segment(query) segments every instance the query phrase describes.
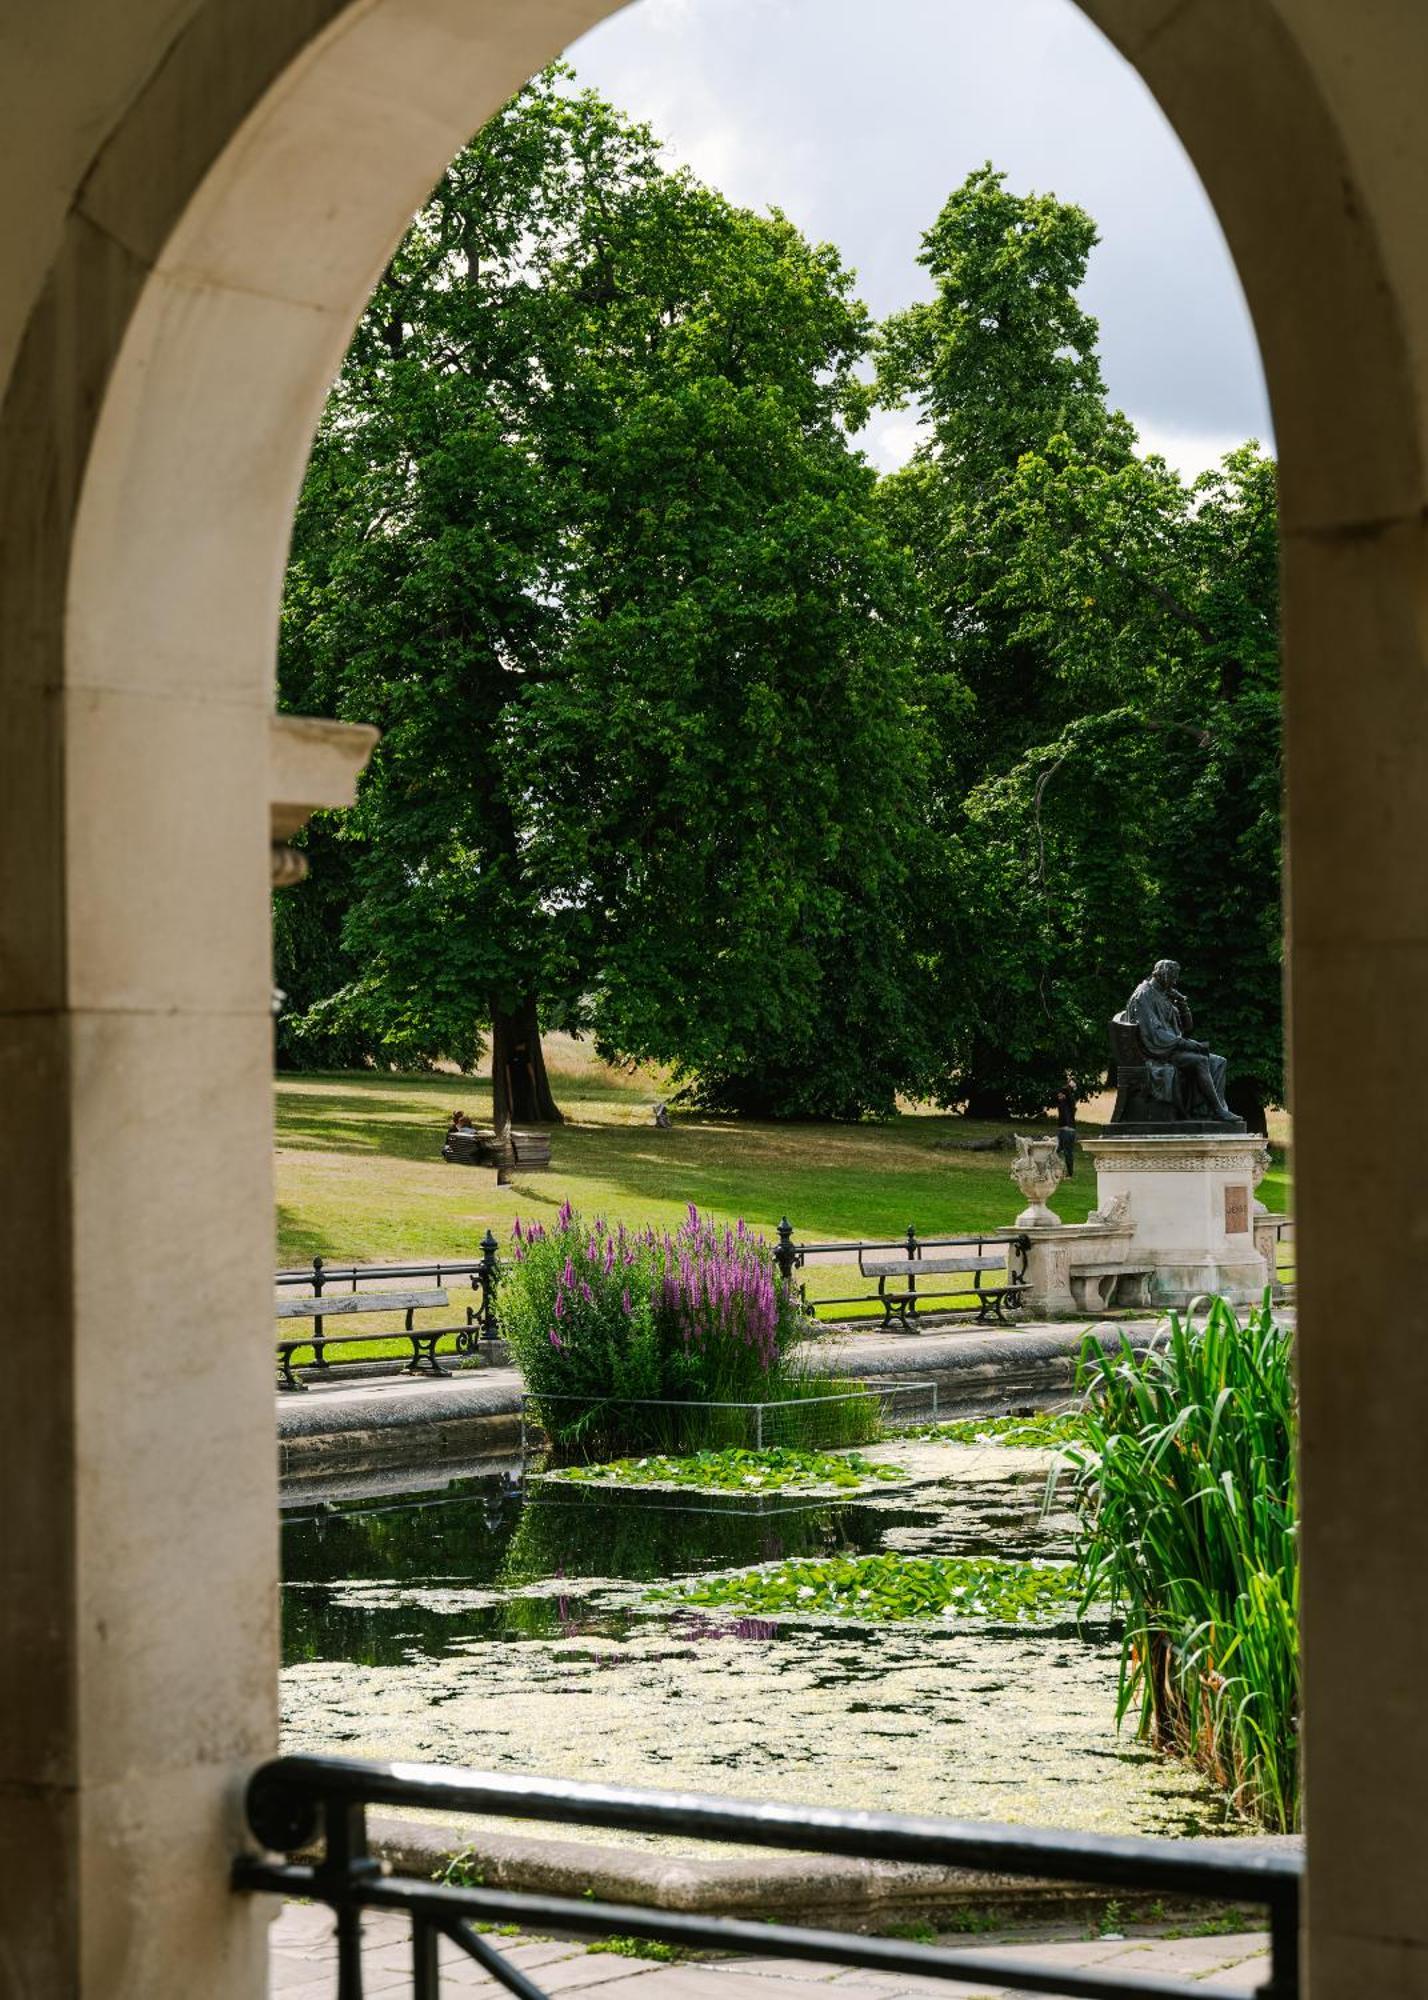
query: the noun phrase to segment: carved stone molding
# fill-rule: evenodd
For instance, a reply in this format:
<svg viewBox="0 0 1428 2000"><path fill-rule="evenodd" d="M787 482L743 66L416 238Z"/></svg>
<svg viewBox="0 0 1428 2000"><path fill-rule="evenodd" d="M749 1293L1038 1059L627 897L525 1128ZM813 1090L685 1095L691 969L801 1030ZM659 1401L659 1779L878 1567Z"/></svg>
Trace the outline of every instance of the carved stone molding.
<svg viewBox="0 0 1428 2000"><path fill-rule="evenodd" d="M307 858L286 844L316 809L348 807L354 801L357 782L380 736L370 725L342 723L320 718L273 716L270 726L270 836L272 844L271 882L275 889L291 887L306 877Z"/></svg>

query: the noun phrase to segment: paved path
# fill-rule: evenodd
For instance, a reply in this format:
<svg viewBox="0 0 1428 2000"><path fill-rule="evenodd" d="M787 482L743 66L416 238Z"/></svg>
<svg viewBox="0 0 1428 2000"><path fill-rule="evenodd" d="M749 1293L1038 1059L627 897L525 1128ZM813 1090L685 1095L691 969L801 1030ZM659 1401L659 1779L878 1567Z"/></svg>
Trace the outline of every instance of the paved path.
<svg viewBox="0 0 1428 2000"><path fill-rule="evenodd" d="M572 1942L513 1938L492 1941L552 1997L598 1987L607 2000L892 2000L896 1995L943 1996L943 2000L1002 2000L1008 1991L1000 1986L835 1968L809 1961L768 1959L660 1964L610 1953L593 1953ZM1114 1968L1116 1972L1203 1983L1208 1991L1249 1993L1269 1974L1263 1934L1176 1938L1148 1937L1045 1942L941 1940L951 1947L1013 1955L1050 1966ZM332 2000L336 1990L331 1914L322 1906L288 1903L271 1930L272 2000ZM373 1912L365 1919L364 1990L367 2000L400 2000L411 1993L409 1925L399 1915ZM441 1945L442 1994L504 1995L504 1991L452 1945Z"/></svg>

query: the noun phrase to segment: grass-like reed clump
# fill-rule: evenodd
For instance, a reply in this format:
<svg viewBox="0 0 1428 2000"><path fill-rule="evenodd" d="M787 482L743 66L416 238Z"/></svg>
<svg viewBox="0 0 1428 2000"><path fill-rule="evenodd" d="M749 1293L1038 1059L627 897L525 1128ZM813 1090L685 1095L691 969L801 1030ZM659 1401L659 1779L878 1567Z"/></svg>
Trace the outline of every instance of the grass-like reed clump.
<svg viewBox="0 0 1428 2000"><path fill-rule="evenodd" d="M1172 1314L1165 1342L1140 1355L1126 1345L1110 1356L1088 1344L1081 1372L1089 1393L1084 1444L1065 1447L1081 1522L1080 1571L1086 1600L1108 1598L1125 1616L1119 1699L1120 1718L1138 1706L1140 1733L1165 1749L1193 1760L1228 1791L1241 1812L1278 1831L1295 1829L1300 1813L1297 1491L1291 1341L1266 1302L1241 1324L1223 1299L1184 1319Z"/></svg>

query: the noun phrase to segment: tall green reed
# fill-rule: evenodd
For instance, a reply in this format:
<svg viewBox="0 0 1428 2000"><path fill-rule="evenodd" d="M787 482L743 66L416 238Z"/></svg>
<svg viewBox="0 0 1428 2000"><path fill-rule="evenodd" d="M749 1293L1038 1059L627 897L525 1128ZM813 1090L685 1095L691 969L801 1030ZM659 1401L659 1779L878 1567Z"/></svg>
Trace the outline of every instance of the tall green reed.
<svg viewBox="0 0 1428 2000"><path fill-rule="evenodd" d="M1087 1442L1064 1448L1080 1521L1079 1557L1085 1602L1109 1599L1125 1619L1118 1697L1119 1721L1138 1705L1140 1735L1202 1767L1248 1816L1276 1830L1293 1830L1300 1816L1297 1480L1291 1340L1266 1301L1241 1324L1222 1298L1170 1320L1164 1342L1139 1354L1126 1341L1110 1356L1087 1342L1081 1380L1088 1393Z"/></svg>

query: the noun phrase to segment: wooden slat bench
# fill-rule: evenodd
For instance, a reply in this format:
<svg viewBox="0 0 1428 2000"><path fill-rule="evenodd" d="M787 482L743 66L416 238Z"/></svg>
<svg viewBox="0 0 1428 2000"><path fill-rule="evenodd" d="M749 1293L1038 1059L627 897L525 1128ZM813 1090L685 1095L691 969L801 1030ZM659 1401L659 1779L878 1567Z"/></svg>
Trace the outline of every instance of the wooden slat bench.
<svg viewBox="0 0 1428 2000"><path fill-rule="evenodd" d="M411 1341L413 1356L403 1372L449 1375L436 1359L435 1344L443 1335L469 1331L468 1327L446 1325L417 1329L412 1322L415 1312L448 1307L450 1300L445 1288L419 1291L349 1292L278 1300L274 1317L281 1321L309 1319L320 1323L309 1331L277 1338L276 1345L281 1373L278 1385L283 1390L304 1390L307 1385L294 1374L292 1358L296 1351L310 1347L313 1351L313 1365L320 1369L328 1368L323 1349L330 1344L354 1345L405 1338ZM400 1331L355 1329L328 1334L321 1323L333 1318L404 1312L406 1325Z"/></svg>
<svg viewBox="0 0 1428 2000"><path fill-rule="evenodd" d="M928 1251L891 1253L885 1248L860 1248L858 1255L859 1271L864 1278L877 1281L877 1298L882 1307L884 1325L890 1325L895 1317L908 1330L920 1307L942 1300L966 1296L965 1290L918 1291L919 1279L971 1275L979 1321L1004 1320L1004 1306L1019 1304L1026 1287L1014 1280L1008 1262L1010 1243L986 1247L979 1243L973 1250L933 1248ZM991 1273L1001 1273L1001 1283L988 1284L986 1280Z"/></svg>
<svg viewBox="0 0 1428 2000"><path fill-rule="evenodd" d="M513 1173L549 1170L551 1163L551 1141L546 1133L511 1130L504 1141L495 1131L453 1126L446 1133L442 1149L442 1158L455 1163L495 1167L498 1185L508 1185Z"/></svg>
<svg viewBox="0 0 1428 2000"><path fill-rule="evenodd" d="M1150 1305L1149 1286L1154 1267L1137 1267L1124 1262L1073 1265L1068 1275L1073 1296L1080 1307L1088 1311L1104 1310L1114 1305L1145 1306Z"/></svg>

